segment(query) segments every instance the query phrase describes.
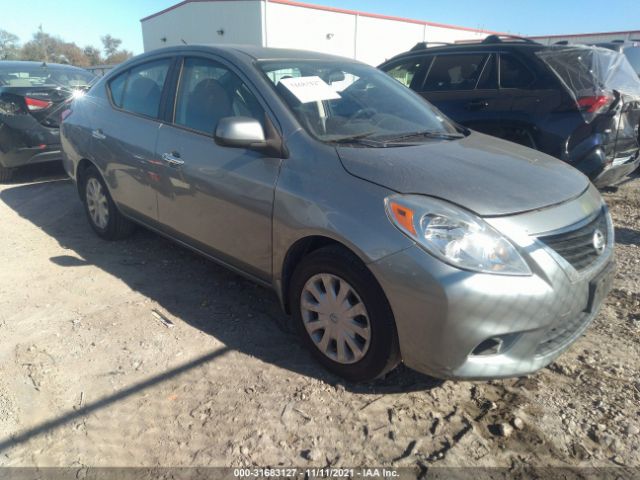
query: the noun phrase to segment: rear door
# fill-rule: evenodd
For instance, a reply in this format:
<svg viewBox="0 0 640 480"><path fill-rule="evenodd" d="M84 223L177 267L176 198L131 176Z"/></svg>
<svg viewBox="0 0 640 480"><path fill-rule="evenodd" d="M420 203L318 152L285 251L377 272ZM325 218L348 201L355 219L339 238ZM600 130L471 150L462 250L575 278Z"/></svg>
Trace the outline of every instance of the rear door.
<svg viewBox="0 0 640 480"><path fill-rule="evenodd" d="M163 94L173 60L173 57L164 57L136 65L110 80L107 85L109 102L101 108L97 106L92 117L92 150L96 161L102 169L114 200L126 213L148 223L155 223L158 217L156 192L159 178L158 170L161 166L155 158L155 149L160 122Z"/></svg>
<svg viewBox="0 0 640 480"><path fill-rule="evenodd" d="M452 119L472 129L493 135L499 135L504 113L509 111L510 107L509 101L501 96L497 84L497 72L495 54L488 52L469 52L465 53L439 54L435 56L423 84L420 88L420 93Z"/></svg>
<svg viewBox="0 0 640 480"><path fill-rule="evenodd" d="M213 134L221 118L236 116L250 117L259 120L264 126L266 107L248 83L232 65L217 57L185 56L176 93L175 108L170 117L171 122L160 128L155 157L166 160L159 171L161 177L158 203L160 224L169 234L227 263L264 280L269 279L271 273L273 197L281 160L250 149L225 147L216 144Z"/></svg>

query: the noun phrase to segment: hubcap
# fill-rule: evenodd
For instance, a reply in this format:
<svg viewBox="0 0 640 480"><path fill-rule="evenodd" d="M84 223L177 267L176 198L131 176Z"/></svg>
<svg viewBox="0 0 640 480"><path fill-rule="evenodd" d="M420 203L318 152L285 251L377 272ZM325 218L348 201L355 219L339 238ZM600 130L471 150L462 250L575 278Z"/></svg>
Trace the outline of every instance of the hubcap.
<svg viewBox="0 0 640 480"><path fill-rule="evenodd" d="M305 329L316 346L321 352L332 360L342 364L349 364L356 363L364 357L370 347L371 333L370 322L365 305L351 285L341 278L331 274L318 274L313 276L306 282L301 295L301 311Z"/></svg>
<svg viewBox="0 0 640 480"><path fill-rule="evenodd" d="M107 227L109 216L108 201L101 184L96 178L90 178L87 183L86 188L86 196L88 211L93 222L98 228L103 229Z"/></svg>

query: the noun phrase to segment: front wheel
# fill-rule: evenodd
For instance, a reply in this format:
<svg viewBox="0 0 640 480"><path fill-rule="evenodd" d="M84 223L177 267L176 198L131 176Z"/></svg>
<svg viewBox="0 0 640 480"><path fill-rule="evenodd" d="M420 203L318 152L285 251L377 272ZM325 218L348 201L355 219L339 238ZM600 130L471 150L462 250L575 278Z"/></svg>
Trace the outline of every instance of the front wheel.
<svg viewBox="0 0 640 480"><path fill-rule="evenodd" d="M83 201L89 222L94 231L102 238L108 240L116 240L125 238L131 234L135 228L133 223L122 215L118 210L109 193L102 177L95 167L89 167L84 173L82 180Z"/></svg>
<svg viewBox="0 0 640 480"><path fill-rule="evenodd" d="M342 247L327 247L314 252L304 258L293 274L290 291L290 302L295 322L304 342L319 361L329 370L351 381L369 381L382 376L396 366L400 360L397 337L393 315L384 293L372 274L360 260Z"/></svg>

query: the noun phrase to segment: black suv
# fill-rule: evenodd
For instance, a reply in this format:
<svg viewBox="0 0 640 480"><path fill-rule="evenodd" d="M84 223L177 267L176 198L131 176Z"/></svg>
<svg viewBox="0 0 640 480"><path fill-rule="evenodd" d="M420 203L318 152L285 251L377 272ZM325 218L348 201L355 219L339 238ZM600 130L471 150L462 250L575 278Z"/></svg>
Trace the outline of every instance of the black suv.
<svg viewBox="0 0 640 480"><path fill-rule="evenodd" d="M0 61L0 182L8 181L16 167L36 163L61 160L59 125L70 100L75 96L80 95L90 86L95 79L94 75L83 69L65 65L23 61Z"/></svg>
<svg viewBox="0 0 640 480"><path fill-rule="evenodd" d="M430 47L420 42L411 51L398 55L378 67L420 94L454 120L472 129L529 146L568 162L590 177L596 186L603 187L613 184L634 170L639 163L640 83L631 67L621 54L610 50L583 46L547 46L519 37L500 37L492 35L481 42Z"/></svg>

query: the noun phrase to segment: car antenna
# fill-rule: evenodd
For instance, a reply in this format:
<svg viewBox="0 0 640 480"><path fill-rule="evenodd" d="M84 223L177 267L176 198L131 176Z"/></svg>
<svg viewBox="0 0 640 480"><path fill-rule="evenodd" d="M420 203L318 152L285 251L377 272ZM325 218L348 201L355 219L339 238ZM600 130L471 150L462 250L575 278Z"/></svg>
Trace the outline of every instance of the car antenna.
<svg viewBox="0 0 640 480"><path fill-rule="evenodd" d="M188 45L188 43L182 38L180 39L181 41L184 45Z"/></svg>

